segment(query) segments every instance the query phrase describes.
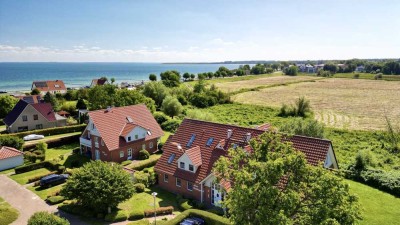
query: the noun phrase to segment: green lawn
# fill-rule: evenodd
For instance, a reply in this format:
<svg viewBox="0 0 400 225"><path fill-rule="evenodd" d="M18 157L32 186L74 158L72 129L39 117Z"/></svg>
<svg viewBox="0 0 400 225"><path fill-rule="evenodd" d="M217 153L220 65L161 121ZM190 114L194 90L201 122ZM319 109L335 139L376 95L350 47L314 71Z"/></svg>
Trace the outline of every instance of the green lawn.
<svg viewBox="0 0 400 225"><path fill-rule="evenodd" d="M7 130L6 129L6 125L1 125L0 128L0 132Z"/></svg>
<svg viewBox="0 0 400 225"><path fill-rule="evenodd" d="M60 155L64 155L64 160L63 160L59 163L63 164L66 161L67 157L66 155L71 154L72 154L72 150L80 146L78 142L75 143L69 144L54 148L47 149L46 152L46 160L57 159L58 159Z"/></svg>
<svg viewBox="0 0 400 225"><path fill-rule="evenodd" d="M55 186L54 186L50 188L43 189L39 186L36 187L30 186L26 188L30 190L33 192L38 195L41 199L46 200L48 195L54 195L52 194L62 189L63 184Z"/></svg>
<svg viewBox="0 0 400 225"><path fill-rule="evenodd" d="M26 141L24 144L24 146L28 145L32 145L36 144L40 142L44 142L60 138L64 137L68 137L78 135L82 133L82 132L78 131L80 132L75 132L63 134L48 136L46 136L42 139L38 140Z"/></svg>
<svg viewBox="0 0 400 225"><path fill-rule="evenodd" d="M165 143L168 138L172 133L167 131L164 131L164 136L161 137L161 143Z"/></svg>
<svg viewBox="0 0 400 225"><path fill-rule="evenodd" d="M10 169L5 170L1 171L0 170L0 174L6 174L14 172L14 168L12 168Z"/></svg>
<svg viewBox="0 0 400 225"><path fill-rule="evenodd" d="M28 183L28 179L39 176L43 176L51 172L51 171L46 168L43 168L39 169L31 171L24 173L12 175L9 177L18 183L22 185L26 184Z"/></svg>
<svg viewBox="0 0 400 225"><path fill-rule="evenodd" d="M19 212L10 205L0 197L0 224L2 225L6 225L10 224L18 218Z"/></svg>
<svg viewBox="0 0 400 225"><path fill-rule="evenodd" d="M156 203L156 207L160 207L173 206L177 214L179 212L178 207L176 199L176 195L173 194L157 187L151 187L150 189L146 188L145 192L136 194L130 199L118 205L119 210L123 210L129 217L129 212L136 210L143 211L149 209L154 209L154 200L151 194L153 192L157 192Z"/></svg>
<svg viewBox="0 0 400 225"><path fill-rule="evenodd" d="M359 196L359 201L363 209L363 219L359 224L366 225L376 225L380 224L391 225L400 224L400 198L397 198L391 195L370 187L350 180L345 180L350 186L350 191L355 194Z"/></svg>

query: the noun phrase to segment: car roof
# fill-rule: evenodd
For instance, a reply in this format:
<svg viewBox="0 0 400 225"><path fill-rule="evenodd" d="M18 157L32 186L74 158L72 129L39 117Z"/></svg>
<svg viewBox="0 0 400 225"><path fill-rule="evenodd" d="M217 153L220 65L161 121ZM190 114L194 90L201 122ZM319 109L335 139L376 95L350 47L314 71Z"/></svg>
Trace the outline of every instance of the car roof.
<svg viewBox="0 0 400 225"><path fill-rule="evenodd" d="M42 180L46 180L56 177L60 176L56 174L52 174L47 176L42 178Z"/></svg>

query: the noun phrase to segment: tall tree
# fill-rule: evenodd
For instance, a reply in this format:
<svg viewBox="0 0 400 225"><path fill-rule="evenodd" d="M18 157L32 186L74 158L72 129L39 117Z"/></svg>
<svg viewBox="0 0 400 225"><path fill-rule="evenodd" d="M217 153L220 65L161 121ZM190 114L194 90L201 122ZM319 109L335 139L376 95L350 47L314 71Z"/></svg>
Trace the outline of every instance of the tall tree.
<svg viewBox="0 0 400 225"><path fill-rule="evenodd" d="M51 104L54 110L58 111L60 107L59 103L57 99L54 95L49 92L47 92L44 97L44 101Z"/></svg>
<svg viewBox="0 0 400 225"><path fill-rule="evenodd" d="M110 164L106 162L98 161L91 161L73 173L61 190L62 195L69 199L75 199L83 205L95 211L105 213L110 206L111 209L116 207L119 203L131 198L134 193L133 183L129 174L124 171L118 164Z"/></svg>
<svg viewBox="0 0 400 225"><path fill-rule="evenodd" d="M170 87L175 87L179 86L180 82L180 73L178 71L172 70L170 71L166 71L161 73L160 76L162 81L165 86Z"/></svg>
<svg viewBox="0 0 400 225"><path fill-rule="evenodd" d="M111 84L114 84L115 80L115 78L111 78Z"/></svg>
<svg viewBox="0 0 400 225"><path fill-rule="evenodd" d="M215 174L221 179L234 182L223 204L229 211L233 224L249 225L288 224L354 224L360 217L360 211L356 196L350 195L348 185L342 182L342 178L338 177L334 173L319 166L313 166L308 164L303 153L294 149L291 144L283 141L281 135L273 132L263 133L257 140L251 140L252 153L239 148L230 149L227 157L221 157L216 163L214 169Z"/></svg>
<svg viewBox="0 0 400 225"><path fill-rule="evenodd" d="M143 88L143 94L148 97L154 100L155 104L156 104L157 108L160 108L163 101L169 93L169 91L168 89L163 83L159 82L148 82L150 83L146 83Z"/></svg>
<svg viewBox="0 0 400 225"><path fill-rule="evenodd" d="M183 74L183 78L185 79L186 82L190 77L190 74L186 72Z"/></svg>
<svg viewBox="0 0 400 225"><path fill-rule="evenodd" d="M17 103L18 101L18 99L12 96L6 95L0 95L0 118L4 118L14 107Z"/></svg>
<svg viewBox="0 0 400 225"><path fill-rule="evenodd" d="M165 98L162 104L161 110L167 115L172 117L177 116L181 114L183 109L182 105L178 100L178 99L172 96L169 96Z"/></svg>
<svg viewBox="0 0 400 225"><path fill-rule="evenodd" d="M154 74L150 74L149 76L149 80L152 81L157 81L157 76Z"/></svg>
<svg viewBox="0 0 400 225"><path fill-rule="evenodd" d="M131 90L123 89L121 90L117 90L114 100L114 106L118 107L125 106L134 105L142 103L145 104L150 111L155 111L155 103L152 99L145 96L140 92L136 90Z"/></svg>
<svg viewBox="0 0 400 225"><path fill-rule="evenodd" d="M284 69L284 71L285 75L295 76L297 75L299 70L297 66L290 66Z"/></svg>
<svg viewBox="0 0 400 225"><path fill-rule="evenodd" d="M114 99L116 91L116 86L108 84L101 86L97 85L89 90L88 99L90 110L95 110L100 109L107 108L107 106L112 106L114 103Z"/></svg>
<svg viewBox="0 0 400 225"><path fill-rule="evenodd" d="M40 93L39 89L36 88L31 91L31 95L39 95Z"/></svg>
<svg viewBox="0 0 400 225"><path fill-rule="evenodd" d="M338 66L332 63L328 63L324 65L323 70L328 71L332 72L331 73L331 74L335 74L338 70Z"/></svg>

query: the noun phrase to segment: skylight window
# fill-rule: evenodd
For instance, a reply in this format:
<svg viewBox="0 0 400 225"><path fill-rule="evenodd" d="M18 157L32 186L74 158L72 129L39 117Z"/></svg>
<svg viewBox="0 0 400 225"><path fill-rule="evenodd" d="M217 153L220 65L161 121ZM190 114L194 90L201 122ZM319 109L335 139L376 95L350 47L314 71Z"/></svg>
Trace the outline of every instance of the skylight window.
<svg viewBox="0 0 400 225"><path fill-rule="evenodd" d="M129 123L133 123L133 119L132 118L128 116L127 118L126 116L126 118Z"/></svg>
<svg viewBox="0 0 400 225"><path fill-rule="evenodd" d="M210 137L207 141L206 146L210 147L213 142L214 138Z"/></svg>
<svg viewBox="0 0 400 225"><path fill-rule="evenodd" d="M175 157L175 156L174 152L173 154L171 154L168 160L168 164L171 164Z"/></svg>
<svg viewBox="0 0 400 225"><path fill-rule="evenodd" d="M196 136L197 135L193 134L192 135L190 139L187 144L187 147L190 147L194 141Z"/></svg>

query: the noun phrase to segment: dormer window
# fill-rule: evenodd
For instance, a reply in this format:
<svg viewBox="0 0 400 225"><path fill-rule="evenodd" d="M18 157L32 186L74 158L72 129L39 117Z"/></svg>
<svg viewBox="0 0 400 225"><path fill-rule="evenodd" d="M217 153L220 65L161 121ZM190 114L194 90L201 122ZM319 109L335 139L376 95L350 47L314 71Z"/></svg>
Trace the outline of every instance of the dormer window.
<svg viewBox="0 0 400 225"><path fill-rule="evenodd" d="M191 147L191 146L193 143L195 139L196 135L194 134L193 133L190 139L187 144L187 147Z"/></svg>
<svg viewBox="0 0 400 225"><path fill-rule="evenodd" d="M184 162L180 162L180 169L185 169L185 163Z"/></svg>

